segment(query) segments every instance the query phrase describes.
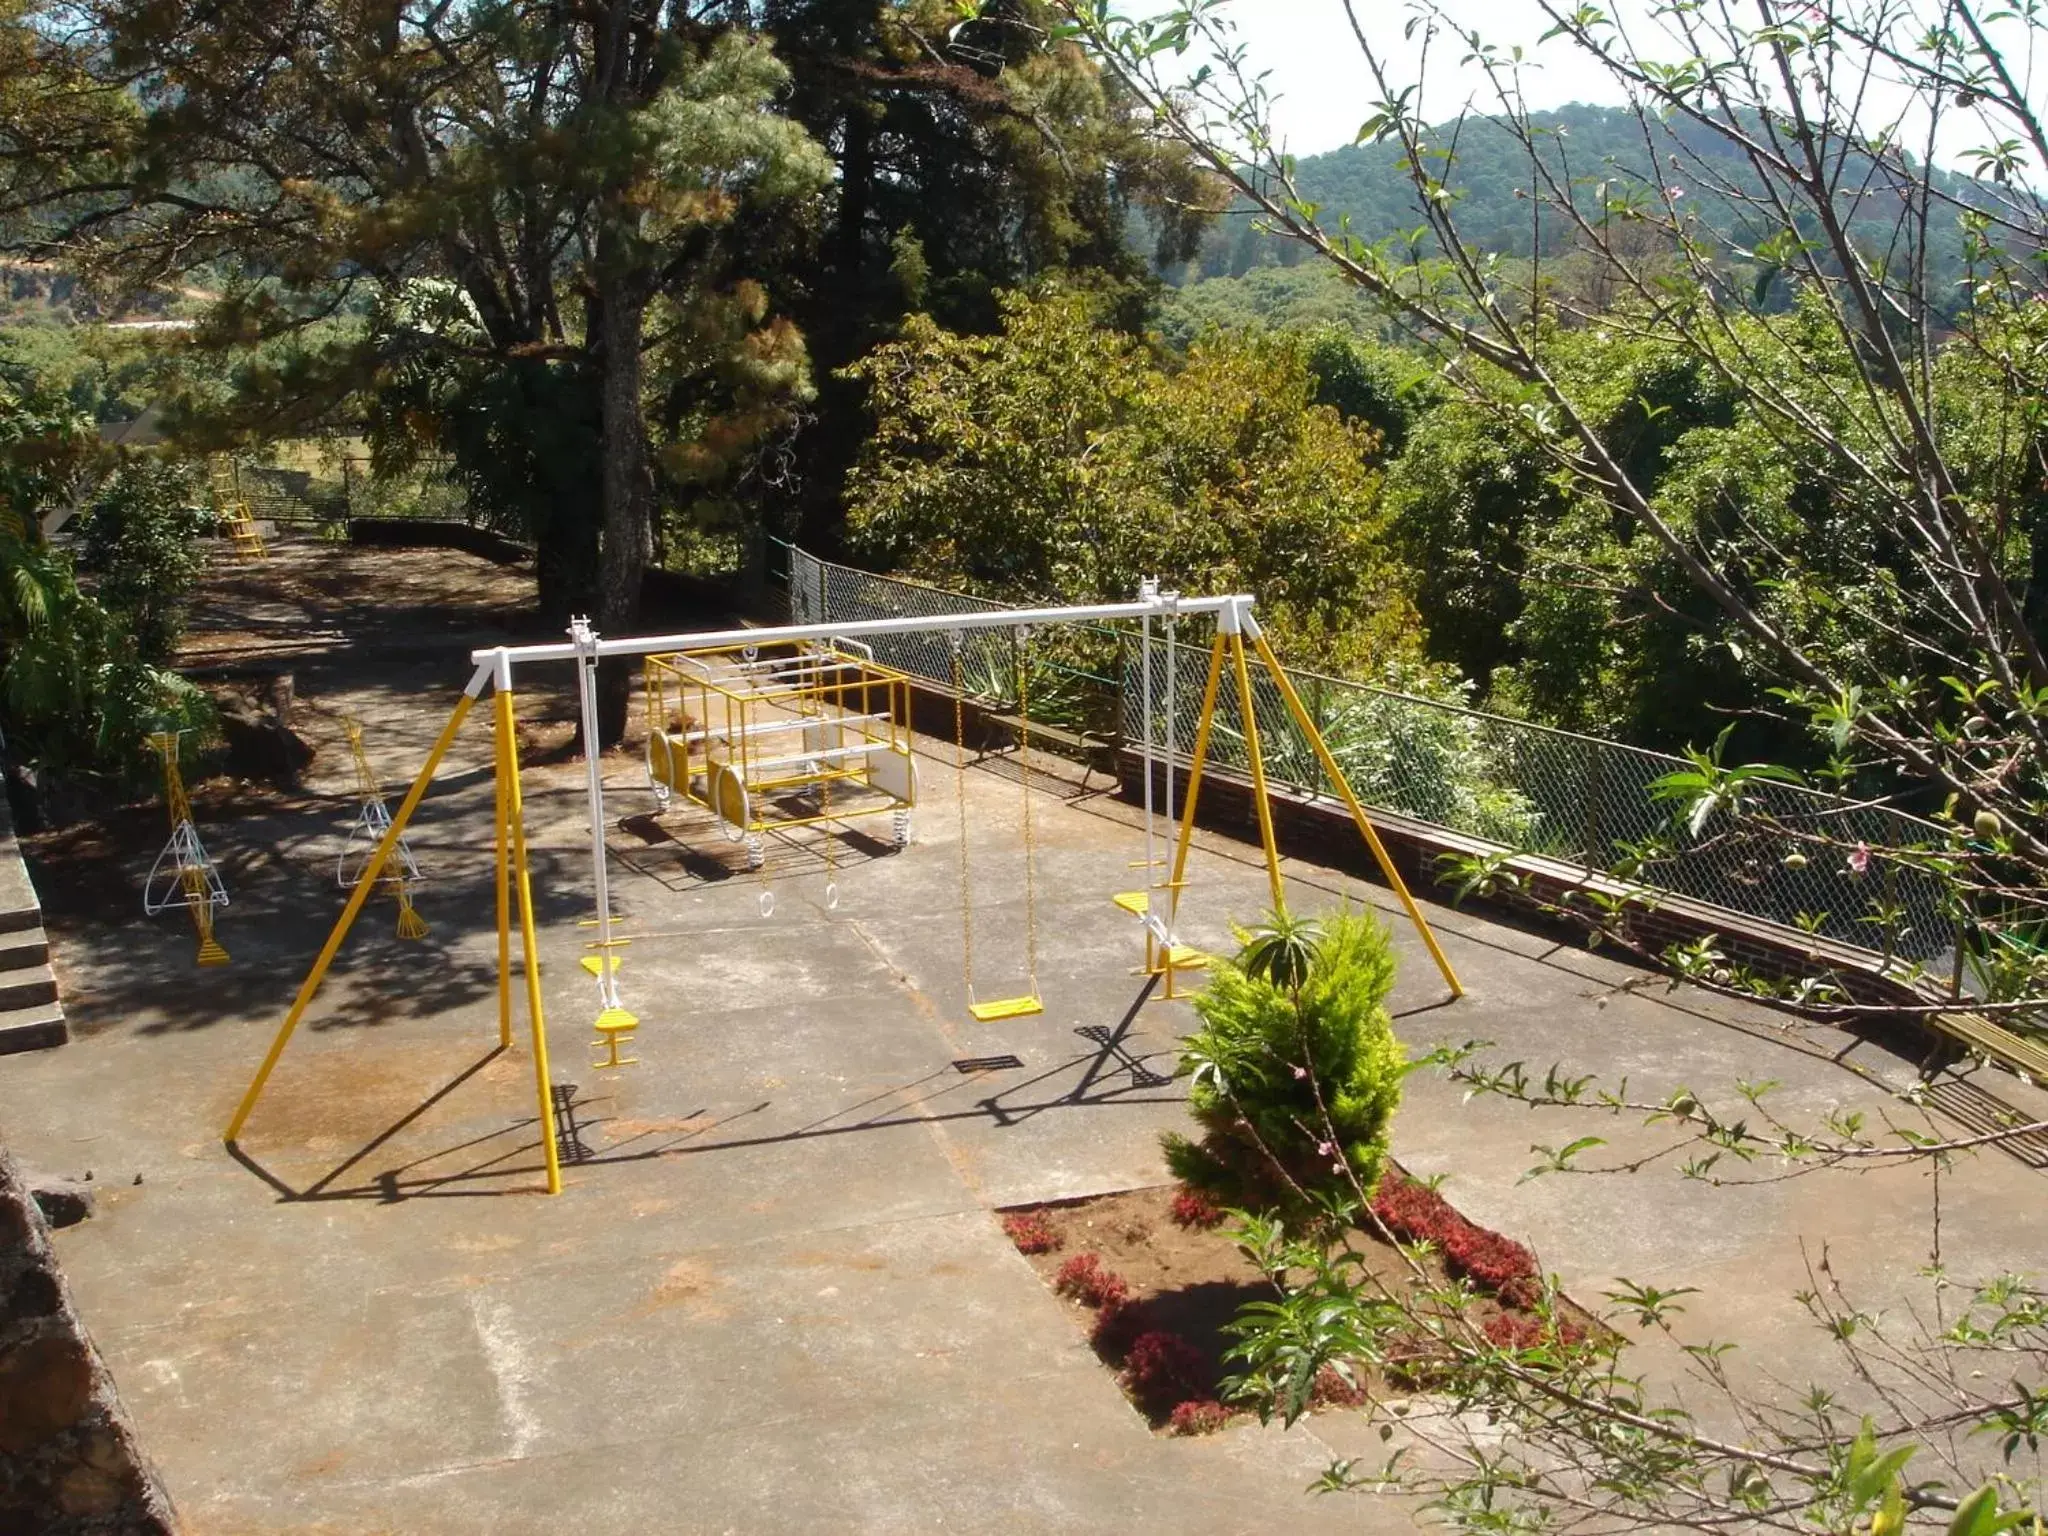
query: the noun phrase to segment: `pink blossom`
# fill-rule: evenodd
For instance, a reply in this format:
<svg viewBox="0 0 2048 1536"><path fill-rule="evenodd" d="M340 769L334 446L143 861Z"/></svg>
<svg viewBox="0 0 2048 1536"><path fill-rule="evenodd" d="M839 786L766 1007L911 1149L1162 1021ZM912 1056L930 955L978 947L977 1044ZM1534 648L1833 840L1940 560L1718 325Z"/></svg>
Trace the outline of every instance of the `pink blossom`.
<svg viewBox="0 0 2048 1536"><path fill-rule="evenodd" d="M1305 1068L1301 1066L1296 1066L1292 1069L1294 1077L1299 1080L1307 1078L1307 1072Z"/></svg>
<svg viewBox="0 0 2048 1536"><path fill-rule="evenodd" d="M1684 187L1673 185L1665 188L1665 194L1669 199L1676 200L1686 195Z"/></svg>
<svg viewBox="0 0 2048 1536"><path fill-rule="evenodd" d="M1318 1142L1317 1149L1319 1155L1335 1158L1335 1146L1328 1141Z"/></svg>
<svg viewBox="0 0 2048 1536"><path fill-rule="evenodd" d="M1870 863L1870 851L1865 843L1859 842L1847 857L1847 864L1850 871L1859 876L1867 873Z"/></svg>

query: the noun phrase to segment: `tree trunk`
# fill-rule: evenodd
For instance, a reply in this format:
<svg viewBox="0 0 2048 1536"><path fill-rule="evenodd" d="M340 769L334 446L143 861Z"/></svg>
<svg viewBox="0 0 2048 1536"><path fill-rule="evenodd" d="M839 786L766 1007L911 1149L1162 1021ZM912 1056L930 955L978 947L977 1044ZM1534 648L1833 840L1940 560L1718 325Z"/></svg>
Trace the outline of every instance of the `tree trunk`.
<svg viewBox="0 0 2048 1536"><path fill-rule="evenodd" d="M601 379L603 528L599 564L597 627L606 636L626 636L637 631L643 579L651 553L651 499L642 398L643 375L641 349L646 299L628 279L609 283L595 308L602 369ZM599 670L599 744L615 745L624 735L633 668L621 662Z"/></svg>
<svg viewBox="0 0 2048 1536"><path fill-rule="evenodd" d="M579 487L560 486L535 531L537 600L543 619L552 626L565 627L571 615L589 613L597 606L600 541L599 534L603 512L602 497L597 488L586 485Z"/></svg>

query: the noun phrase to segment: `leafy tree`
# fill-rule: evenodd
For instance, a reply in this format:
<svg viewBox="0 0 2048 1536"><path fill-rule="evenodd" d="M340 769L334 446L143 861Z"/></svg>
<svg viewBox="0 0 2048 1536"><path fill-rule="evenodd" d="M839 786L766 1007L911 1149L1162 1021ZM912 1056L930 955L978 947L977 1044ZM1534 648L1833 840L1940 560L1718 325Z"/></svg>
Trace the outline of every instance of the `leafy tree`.
<svg viewBox="0 0 2048 1536"><path fill-rule="evenodd" d="M1137 329L1155 287L1147 258L1176 263L1190 251L1219 199L1218 187L1181 147L1152 136L1144 108L1072 42L1054 41L1055 8L1040 0L764 0L758 17L795 77L787 109L834 158L834 174L821 239L788 263L792 308L819 364L821 396L793 451L804 467L799 489L802 536L813 548L832 549L841 537L846 481L869 429L860 375L843 371L916 312L952 333L984 333L1001 324L1000 293L1055 274L1094 286L1108 298L1107 319ZM1136 211L1144 210L1152 251L1135 250L1127 237Z"/></svg>
<svg viewBox="0 0 2048 1536"><path fill-rule="evenodd" d="M150 539L128 541L128 580L116 577L116 595L133 606L114 610L79 587L70 557L43 538L42 522L69 504L87 483L102 450L92 424L19 368L0 365L0 718L4 718L8 754L12 762L67 773L102 771L128 777L145 765L145 736L158 729L204 729L211 717L202 694L162 666L163 654L147 648L174 633L177 574L187 556L173 530L177 517L162 473L139 467L116 479L98 508L156 523Z"/></svg>
<svg viewBox="0 0 2048 1536"><path fill-rule="evenodd" d="M961 338L920 317L905 325L905 340L879 348L854 370L870 389L877 426L851 484L852 534L865 554L923 577L999 596L1075 602L1133 590L1148 575L1193 589L1259 592L1264 619L1285 642L1343 665L1368 666L1411 651L1415 638L1406 576L1386 547L1372 434L1313 401L1320 386L1301 338L1215 336L1171 372L1140 341L1100 323L1099 300L1056 291L1040 297L1005 296L1001 335Z"/></svg>
<svg viewBox="0 0 2048 1536"><path fill-rule="evenodd" d="M182 465L137 457L121 464L97 491L79 527L82 567L97 576L92 595L121 625L138 661L160 668L172 659L184 626L185 599L202 563L197 538L212 525L212 514L199 504L191 472Z"/></svg>
<svg viewBox="0 0 2048 1536"><path fill-rule="evenodd" d="M566 433L531 430L563 396L582 393L592 442L569 442L544 479L578 500L536 528L551 602L594 607L601 628L631 629L655 535L655 471L679 466L686 482L742 455L763 429L759 390L769 376L793 383L801 351L748 278L751 264L800 233L830 174L829 161L795 122L767 108L789 81L742 7L720 0L670 7L620 0L571 11L546 3L356 9L324 0L182 12L125 0L51 1L9 23L8 47L31 61L25 88L0 99L0 141L12 146L0 209L30 247L75 261L93 281L128 292L203 273L220 288L204 337L226 347L296 336L299 345L251 362L242 378L247 423L273 428L326 417L352 398L391 383L418 393L423 369L458 375L425 401L449 411L393 409L378 416L387 462L424 440L466 455L492 437L473 428L477 406L523 409L499 434L544 444ZM450 283L466 325L361 324L366 309L387 314L418 278ZM607 732L622 726L626 676L606 681ZM487 491L502 482L491 467L471 458L473 485ZM651 442L654 427L696 435L689 444ZM510 386L478 370L517 372Z"/></svg>

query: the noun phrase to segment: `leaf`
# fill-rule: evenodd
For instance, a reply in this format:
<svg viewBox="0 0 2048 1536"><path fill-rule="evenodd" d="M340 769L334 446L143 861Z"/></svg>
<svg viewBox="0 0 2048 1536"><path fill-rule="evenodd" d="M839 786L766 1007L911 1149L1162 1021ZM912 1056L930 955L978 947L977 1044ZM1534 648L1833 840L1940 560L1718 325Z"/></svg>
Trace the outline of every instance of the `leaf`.
<svg viewBox="0 0 2048 1536"><path fill-rule="evenodd" d="M2000 1512L1997 1486L1988 1482L1963 1501L1956 1511L1948 1527L1948 1536L1996 1536L2029 1521L2033 1516L2024 1509L2008 1512Z"/></svg>

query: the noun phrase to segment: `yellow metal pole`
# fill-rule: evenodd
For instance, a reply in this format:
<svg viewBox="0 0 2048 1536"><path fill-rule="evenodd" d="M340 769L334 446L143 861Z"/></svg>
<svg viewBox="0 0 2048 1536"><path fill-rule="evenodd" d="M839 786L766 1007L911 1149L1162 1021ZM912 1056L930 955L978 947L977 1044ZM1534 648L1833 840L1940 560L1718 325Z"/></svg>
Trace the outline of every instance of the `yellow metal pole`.
<svg viewBox="0 0 2048 1536"><path fill-rule="evenodd" d="M1169 933L1174 932L1196 811L1196 805L1206 760L1220 683L1225 647L1225 636L1219 630L1212 645L1207 676L1192 755L1174 861L1169 884ZM1167 948L1167 972L1170 984L1172 968L1171 944ZM1168 773L1174 772L1173 765L1169 761Z"/></svg>
<svg viewBox="0 0 2048 1536"><path fill-rule="evenodd" d="M1344 801L1354 821L1371 850L1384 877L1395 892L1455 998L1466 992L1427 922L1321 734L1263 634L1253 634L1258 654L1280 689L1291 712Z"/></svg>
<svg viewBox="0 0 2048 1536"><path fill-rule="evenodd" d="M531 1024L539 1121L544 1145L548 1194L559 1194L562 1186L553 1107L528 856L523 817L523 793L519 774L513 697L509 689L499 689L495 695L499 749L498 769L505 787L520 908L523 966Z"/></svg>
<svg viewBox="0 0 2048 1536"><path fill-rule="evenodd" d="M288 1013L225 1132L224 1141L234 1144L278 1061L369 895L443 758L476 700L469 692L462 696L392 821L363 870L321 952L305 978Z"/></svg>
<svg viewBox="0 0 2048 1536"><path fill-rule="evenodd" d="M498 973L500 1048L510 1048L512 1033L511 1013L510 940L511 877L509 844L510 826L507 777L504 771L504 745L500 731L494 731L495 844L497 883Z"/></svg>
<svg viewBox="0 0 2048 1536"><path fill-rule="evenodd" d="M1254 797L1275 914L1285 911L1284 889L1255 712L1255 703L1250 683L1242 630L1230 635L1232 659L1236 676Z"/></svg>

